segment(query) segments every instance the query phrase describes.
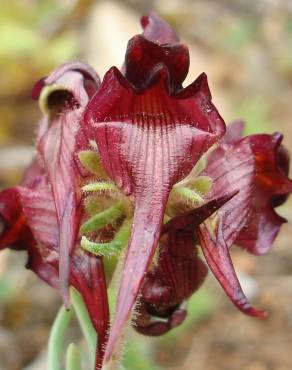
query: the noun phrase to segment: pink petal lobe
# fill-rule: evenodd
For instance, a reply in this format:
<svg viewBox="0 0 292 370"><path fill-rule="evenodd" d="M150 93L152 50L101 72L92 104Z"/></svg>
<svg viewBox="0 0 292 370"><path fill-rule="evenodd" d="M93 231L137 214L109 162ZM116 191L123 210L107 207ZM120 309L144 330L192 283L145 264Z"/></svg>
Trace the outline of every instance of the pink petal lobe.
<svg viewBox="0 0 292 370"><path fill-rule="evenodd" d="M48 174L48 178L52 188L53 196L57 214L59 229L60 268L59 271L61 279L60 287L64 298L68 305L69 257L73 251L75 246L79 225L79 196L76 192L78 185L77 178L78 172L74 161L75 145L75 138L78 128L78 117L74 111L62 116L51 124L50 128L41 138L39 142L39 148Z"/></svg>
<svg viewBox="0 0 292 370"><path fill-rule="evenodd" d="M32 95L33 99L38 100L41 92L43 88L47 85L55 84L56 83L61 86L64 86L64 89L68 90L81 105L85 105L84 98L86 99L87 94L90 98L98 88L100 84L100 79L94 69L88 65L78 61L76 62L72 62L61 65L54 71L50 75L39 80L35 85L32 91ZM72 84L71 78L70 77L71 73L77 73L83 76L84 82L84 86ZM86 91L85 95L82 90Z"/></svg>
<svg viewBox="0 0 292 370"><path fill-rule="evenodd" d="M218 229L213 231L216 235L212 235L208 228L205 224L200 225L197 231L197 233L204 255L209 266L212 271L226 293L234 305L245 314L259 318L263 318L267 317L267 312L262 310L258 310L252 307L249 303L243 292L237 277L230 257L229 250L223 237L222 226L219 222Z"/></svg>
<svg viewBox="0 0 292 370"><path fill-rule="evenodd" d="M88 105L84 118L84 130L89 140L96 140L105 170L126 195L133 195L135 199L135 210L132 233L127 254L119 292L118 305L105 356L106 360L110 358L122 329L128 319L139 290L144 274L152 259L160 233L161 225L165 207L170 190L175 183L187 175L201 156L225 131L224 123L213 106L208 112L202 105L203 93L184 99L169 95L166 82L167 75L162 73L160 79L150 88L141 93L137 93L114 67L107 74L98 92ZM206 103L209 98L205 97Z"/></svg>

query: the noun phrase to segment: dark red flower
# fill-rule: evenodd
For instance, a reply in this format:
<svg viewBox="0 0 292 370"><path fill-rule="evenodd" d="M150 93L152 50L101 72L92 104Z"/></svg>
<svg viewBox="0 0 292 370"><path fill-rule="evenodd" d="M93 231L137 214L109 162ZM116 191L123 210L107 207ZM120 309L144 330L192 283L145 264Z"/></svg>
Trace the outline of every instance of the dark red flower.
<svg viewBox="0 0 292 370"><path fill-rule="evenodd" d="M215 197L220 195L226 186L232 191L238 189L239 193L231 202L227 204L217 213L221 214L223 234L229 248L234 243L241 246L254 254L264 254L269 250L282 225L285 220L276 213L274 208L284 202L292 191L292 182L287 176L289 168L289 154L281 143L283 137L278 132L272 135L264 134L252 135L242 138L239 128L240 122L229 127L224 142L210 155L205 173L213 179L213 186L210 196Z"/></svg>
<svg viewBox="0 0 292 370"><path fill-rule="evenodd" d="M160 335L181 323L187 313L181 304L198 289L206 274L206 268L197 254L197 245L201 246L207 263L231 300L241 311L252 316L265 317L266 313L250 306L242 290L231 261L229 249L235 243L255 254L263 254L270 248L284 220L273 209L284 202L292 189L291 181L287 177L290 157L281 143L282 135L254 135L242 138L242 122L229 127L225 136L225 123L212 103L206 75L202 74L188 87L181 86L189 70L189 55L187 47L180 43L173 29L153 13L141 20L144 32L129 41L122 73L114 66L107 72L102 82L91 68L78 62L66 64L36 84L33 93L44 112L37 139L37 158L30 167L21 186L0 192L0 212L4 225L0 240L0 246L27 250L29 257L28 266L52 286L59 288L68 306L68 285L74 285L83 296L98 334L97 369L101 366L103 356L109 362L118 349L118 343L126 322L130 320L133 307L138 301L134 322L138 331L148 335ZM108 306L102 256L114 256L109 265L105 265L110 279L119 253L127 245L115 312L105 352L106 332L108 325ZM157 261L152 261L157 250Z"/></svg>
<svg viewBox="0 0 292 370"><path fill-rule="evenodd" d="M166 204L173 185L185 177L204 153L223 136L225 129L224 122L211 102L206 76L202 75L191 85L183 90L181 86L189 67L189 59L186 47L174 40L173 32L154 15L144 19L142 23L145 27L144 35L135 36L129 42L125 60L125 77L116 68L112 68L105 76L101 86L88 105L84 117L83 128L88 139L96 142L105 170L118 187L128 196L133 196L135 200L135 208L132 232L125 262L119 293L116 312L109 338L106 355L106 361L111 354L124 324L130 317L131 310L140 288L144 274L152 260L158 242ZM159 34L153 37L156 28L160 29Z"/></svg>
<svg viewBox="0 0 292 370"><path fill-rule="evenodd" d="M270 248L282 224L285 220L274 211L274 205L283 202L288 194L292 192L292 181L287 178L289 159L286 149L280 144L282 139L280 134L269 135L265 134L253 135L241 138L242 123L238 122L229 127L225 139L209 156L207 166L203 173L213 179L213 185L209 197L216 198L227 190L232 192L238 190L238 194L218 210L215 221L200 225L197 231L203 251L209 266L227 294L236 306L245 313L255 316L266 317L266 312L256 310L249 305L241 289L232 264L229 252L230 247L234 244L240 245L251 253L258 254L266 253Z"/></svg>

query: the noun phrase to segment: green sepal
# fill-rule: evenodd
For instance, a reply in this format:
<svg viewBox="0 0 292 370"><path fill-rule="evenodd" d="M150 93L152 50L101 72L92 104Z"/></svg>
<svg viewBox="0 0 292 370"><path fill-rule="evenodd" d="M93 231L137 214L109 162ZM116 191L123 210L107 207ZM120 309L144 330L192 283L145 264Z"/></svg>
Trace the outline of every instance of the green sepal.
<svg viewBox="0 0 292 370"><path fill-rule="evenodd" d="M198 177L192 178L187 181L185 185L186 186L190 187L193 190L199 193L204 195L208 194L212 186L212 184L213 182L211 177L205 176L200 176Z"/></svg>
<svg viewBox="0 0 292 370"><path fill-rule="evenodd" d="M81 239L81 247L85 250L94 254L98 256L103 256L108 257L117 256L121 251L128 243L130 236L131 230L132 220L125 220L112 241L105 243L99 243L88 240L84 235Z"/></svg>
<svg viewBox="0 0 292 370"><path fill-rule="evenodd" d="M197 204L202 204L204 200L202 196L197 192L193 190L186 187L176 187L172 190L183 198Z"/></svg>
<svg viewBox="0 0 292 370"><path fill-rule="evenodd" d="M78 154L79 159L81 163L84 167L86 169L90 172L102 178L108 178L108 176L102 165L101 159L97 152L95 151L87 150L83 150L85 151L80 151Z"/></svg>
<svg viewBox="0 0 292 370"><path fill-rule="evenodd" d="M123 206L122 202L118 202L113 206L93 216L88 220L84 223L82 225L79 231L83 234L96 231L104 227L108 224L116 220L122 216L123 214Z"/></svg>
<svg viewBox="0 0 292 370"><path fill-rule="evenodd" d="M85 192L92 192L109 191L114 191L118 190L115 184L113 183L108 182L104 181L98 181L100 182L90 183L82 187L82 191Z"/></svg>

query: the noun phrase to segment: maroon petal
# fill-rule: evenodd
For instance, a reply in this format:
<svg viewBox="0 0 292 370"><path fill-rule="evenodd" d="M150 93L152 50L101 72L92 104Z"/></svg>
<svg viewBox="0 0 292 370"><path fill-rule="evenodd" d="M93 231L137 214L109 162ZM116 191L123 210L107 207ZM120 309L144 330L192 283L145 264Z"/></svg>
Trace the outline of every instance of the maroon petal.
<svg viewBox="0 0 292 370"><path fill-rule="evenodd" d="M163 228L164 235L160 238L159 256L158 261L152 269L146 275L140 293L138 307L138 313L135 318L134 325L135 329L142 334L146 335L155 336L164 334L182 322L186 315L186 311L180 309L180 304L197 290L203 281L207 273L207 270L204 264L197 255L197 250L194 243L194 230L212 214L236 194L211 201L204 205L185 214L176 217L169 221ZM163 318L162 322L159 318Z"/></svg>
<svg viewBox="0 0 292 370"><path fill-rule="evenodd" d="M57 255L58 251L59 235L59 229L55 205L50 186L47 184L34 189L23 187L18 187L18 191L24 215L27 223L37 243L42 245L43 253L42 251L43 256L51 254L55 254L55 261L59 260ZM53 257L49 257L50 260L53 260Z"/></svg>
<svg viewBox="0 0 292 370"><path fill-rule="evenodd" d="M176 91L182 88L182 83L186 77L189 69L189 55L188 48L184 45L179 43L179 39L173 29L153 12L148 16L141 17L141 23L144 29L143 35L139 35L135 36L129 41L125 58L125 63L123 69L126 77L138 90L142 90L152 84L161 69L165 67L168 71L169 75L169 83L171 91Z"/></svg>
<svg viewBox="0 0 292 370"><path fill-rule="evenodd" d="M16 187L14 187L0 192L0 220L1 224L0 241L0 250L8 247L12 247L16 249L27 249L27 247L30 243L33 238L23 213L18 191Z"/></svg>
<svg viewBox="0 0 292 370"><path fill-rule="evenodd" d="M220 222L217 229L211 233L205 224L200 225L197 232L204 255L209 266L212 271L226 293L231 300L243 313L260 318L264 318L267 316L267 312L253 308L249 303L243 292L237 277L230 257L229 250L223 237L222 223Z"/></svg>
<svg viewBox="0 0 292 370"><path fill-rule="evenodd" d="M162 297L157 294L151 295L147 293L147 287L144 286L144 290L141 291L149 303L155 304L159 307L163 308L163 304L170 307L182 302L183 300L187 298L200 287L206 276L207 270L205 265L197 255L197 251L194 245L194 239L193 232L175 231L164 235L161 239L160 255L157 266L153 272L149 272L149 277L153 279L154 278L168 286L171 288L170 293L167 300L163 300L163 295Z"/></svg>
<svg viewBox="0 0 292 370"><path fill-rule="evenodd" d="M26 249L28 253L28 258L27 267L36 273L39 277L50 285L55 288L59 288L58 265L58 249L59 231L56 214L55 206L51 190L48 184L43 181L35 189L24 187L19 187L17 188L24 216L28 226L33 236L33 241L27 245Z"/></svg>
<svg viewBox="0 0 292 370"><path fill-rule="evenodd" d="M50 186L42 186L37 189L30 189L19 186L19 192L25 217L36 240L36 242L27 249L29 254L28 267L34 271L39 277L55 288L59 286L58 270L59 248L58 250L59 236L59 231L58 222L53 195ZM93 324L98 334L98 363L100 364L102 360L109 319L108 305L105 278L103 268L102 260L79 249L73 255L70 268L71 273L70 282L81 294L85 302Z"/></svg>
<svg viewBox="0 0 292 370"><path fill-rule="evenodd" d="M179 42L179 38L176 33L174 29L166 22L159 17L155 12L151 12L148 16L141 17L141 24L144 30L143 34L146 39L155 43L160 44L171 44Z"/></svg>
<svg viewBox="0 0 292 370"><path fill-rule="evenodd" d="M182 44L170 44L160 45L150 41L140 35L137 35L130 40L128 44L125 60L125 76L137 89L142 90L152 83L161 68L166 67L169 73L169 82L171 90L174 91L181 89L182 83L186 77L189 69L189 53L187 47Z"/></svg>
<svg viewBox="0 0 292 370"><path fill-rule="evenodd" d="M54 265L48 263L48 261L43 257L42 252L42 246L33 241L30 245L28 245L26 249L28 253L28 259L26 267L34 272L37 276L48 284L53 288L58 289L59 285L59 281L58 270Z"/></svg>
<svg viewBox="0 0 292 370"><path fill-rule="evenodd" d="M288 151L286 148L281 145L279 145L276 154L276 161L278 170L285 176L287 177L289 173L290 160L290 156ZM289 194L283 194L281 195L273 195L272 198L272 203L273 207L277 207L285 203L288 198Z"/></svg>
<svg viewBox="0 0 292 370"><path fill-rule="evenodd" d="M46 241L51 230L55 235L56 231L56 222L51 228L50 221L50 214L45 211L39 212L38 209L43 203L43 201L47 202L47 197L35 197L36 190L18 187L4 191L0 193L0 204L2 209L1 216L4 221L5 228L0 237L0 248L8 247L12 247L17 249L26 250L28 254L27 268L33 270L39 277L50 285L56 288L58 284L58 274L56 269L45 261L42 255L45 251L42 245L37 242L33 233L36 229L38 235L42 235L41 241ZM31 205L22 206L27 202ZM29 198L24 195L29 194ZM28 208L30 211L26 212ZM35 208L37 203L37 209ZM30 222L34 220L36 222ZM31 177L31 182L33 182Z"/></svg>
<svg viewBox="0 0 292 370"><path fill-rule="evenodd" d="M267 201L271 196L278 195L284 195L292 192L292 181L287 178L289 167L289 156L285 149L281 144L283 139L283 135L279 133L276 133L272 135L264 134L247 136L246 140L249 142L255 157L256 165L256 183L257 189L262 189L262 197L260 197L261 194L257 194L258 201Z"/></svg>
<svg viewBox="0 0 292 370"><path fill-rule="evenodd" d="M218 113L201 91L187 99L169 95L165 85L166 77L163 73L158 82L144 92L137 94L120 73L113 67L107 74L98 92L89 103L85 115L83 128L89 140L96 140L105 170L126 195L133 195L135 199L135 210L132 234L127 255L119 293L117 310L107 349L107 360L111 356L114 346L125 323L129 318L131 309L138 293L144 273L147 269L153 256L160 233L161 224L167 199L173 184L187 175L204 152L223 135L225 128L224 123ZM210 110L205 109L207 103Z"/></svg>
<svg viewBox="0 0 292 370"><path fill-rule="evenodd" d="M157 264L146 275L140 293L138 304L138 313L135 319L134 323L136 330L145 335L157 336L165 333L181 323L186 315L186 311L181 309L180 305L183 301L191 296L201 285L207 273L207 269L205 265L197 255L197 250L194 244L193 232L183 231L171 231L160 239L159 257ZM161 322L160 318L165 320ZM155 318L155 323L152 322Z"/></svg>
<svg viewBox="0 0 292 370"><path fill-rule="evenodd" d="M262 208L260 212L253 211L249 219L237 237L235 241L236 244L246 249L251 253L257 255L261 255L267 253L271 247L275 239L278 234L283 223L287 223L287 220L278 215L274 210L272 206L268 205L264 208Z"/></svg>
<svg viewBox="0 0 292 370"><path fill-rule="evenodd" d="M242 139L223 143L210 155L205 173L213 179L213 185L210 197L217 197L227 191L239 190L238 194L217 212L222 222L224 238L229 248L235 243L255 254L261 254L267 252L271 246L284 220L273 211L272 204L275 194L284 195L291 190L291 181L286 178L283 170L278 170L276 149L279 145L279 136L263 135L253 135ZM287 167L285 162L282 167Z"/></svg>
<svg viewBox="0 0 292 370"><path fill-rule="evenodd" d="M285 148L281 145L282 135L278 134L273 135L253 135L246 138L245 140L250 143L255 160L255 164L254 189L252 198L250 202L250 215L244 226L241 230L235 241L236 244L246 249L250 252L258 255L266 253L271 247L279 231L281 226L286 220L278 215L272 208L286 201L288 194L292 192L292 181L288 179L289 157Z"/></svg>

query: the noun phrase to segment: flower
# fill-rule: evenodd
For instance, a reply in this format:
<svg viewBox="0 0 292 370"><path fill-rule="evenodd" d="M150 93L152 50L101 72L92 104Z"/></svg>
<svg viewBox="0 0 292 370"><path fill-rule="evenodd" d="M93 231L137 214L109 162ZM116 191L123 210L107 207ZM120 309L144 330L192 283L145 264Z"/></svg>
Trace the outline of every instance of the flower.
<svg viewBox="0 0 292 370"><path fill-rule="evenodd" d="M242 123L238 122L227 127L212 102L206 75L202 74L190 85L184 88L182 84L188 72L189 56L187 47L180 43L173 29L153 12L140 20L145 32L129 40L122 72L113 66L106 74L102 82L90 67L78 62L65 64L37 83L33 91L33 97L39 100L44 116L40 124L37 140L37 157L29 168L21 185L0 193L0 213L5 226L0 238L0 246L27 250L29 258L28 266L53 287L59 288L65 303L69 305L68 288L71 284L80 292L84 299L99 337L96 370L116 357L122 332L130 318L138 332L148 335L161 335L182 322L187 314L183 303L201 286L208 269L196 252L201 247L208 265L233 303L246 314L262 318L267 312L253 308L245 296L238 280L229 253L231 246L236 244L255 254L267 253L285 220L276 214L274 208L284 202L292 191L292 182L288 179L289 155L281 144L282 136L262 134L241 137ZM122 265L121 273L114 318L107 338L109 312L107 292L116 264Z"/></svg>
<svg viewBox="0 0 292 370"><path fill-rule="evenodd" d="M150 264L156 249L163 221L166 204L173 185L183 179L191 170L203 154L225 134L225 124L211 101L206 75L202 74L196 81L186 88L182 88L182 83L188 71L189 65L188 49L178 41L170 27L155 15L142 18L142 24L145 28L144 35L135 36L129 41L125 59L124 75L114 67L107 72L99 89L87 106L82 127L88 139L96 142L104 168L110 177L123 193L134 198L134 207L133 226L120 285L116 313L112 326L105 356L107 361L112 353L125 322L130 318L131 310L137 297L144 275Z"/></svg>
<svg viewBox="0 0 292 370"><path fill-rule="evenodd" d="M257 255L266 253L270 248L280 229L281 224L286 221L275 212L274 207L283 203L287 198L288 194L292 192L292 181L287 176L289 165L289 157L285 148L281 145L282 135L278 133L272 135L264 134L252 135L242 138L240 133L244 123L236 122L228 127L227 134L223 142L210 155L204 173L213 179L213 184L210 196L215 197L222 193L227 188L231 191L240 189L236 196L218 210L216 227L204 224L199 226L198 232L201 245L209 266L230 298L243 312L260 317L265 317L265 311L256 311L247 304L239 285L230 259L229 250L233 244L243 247L249 252Z"/></svg>
<svg viewBox="0 0 292 370"><path fill-rule="evenodd" d="M40 124L37 141L37 157L29 167L20 186L0 192L1 217L4 223L4 231L1 236L0 247L10 246L14 248L28 250L28 260L27 267L31 269L42 279L55 288L60 289L65 301L69 306L67 289L69 284L74 286L81 294L86 304L94 326L99 336L99 344L97 354L97 363L101 363L109 318L105 277L101 258L94 256L83 250L80 246L80 239L78 235L80 223L85 212L81 199L81 190L79 185L83 180L85 174L81 172L76 164L76 133L79 127L80 116L91 94L98 86L99 80L94 71L89 67L80 63L72 63L60 67L48 77L37 84L33 92L34 97L40 97L44 111L44 117Z"/></svg>

